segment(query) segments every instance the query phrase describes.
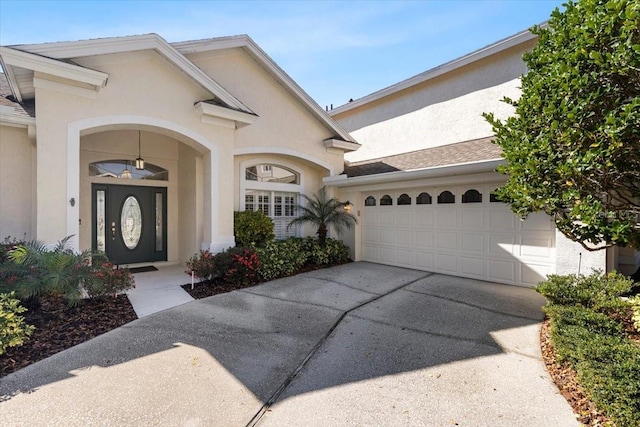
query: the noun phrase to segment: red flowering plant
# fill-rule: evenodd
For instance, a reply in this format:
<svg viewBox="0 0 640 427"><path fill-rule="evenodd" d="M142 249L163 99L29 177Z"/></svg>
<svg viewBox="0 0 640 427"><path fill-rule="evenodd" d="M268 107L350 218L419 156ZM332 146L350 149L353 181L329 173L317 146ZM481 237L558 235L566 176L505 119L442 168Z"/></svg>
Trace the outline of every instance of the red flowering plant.
<svg viewBox="0 0 640 427"><path fill-rule="evenodd" d="M193 255L186 263L186 267L185 274L192 275L202 280L209 280L214 276L216 272L214 259L214 255L208 250L200 250L198 254Z"/></svg>
<svg viewBox="0 0 640 427"><path fill-rule="evenodd" d="M128 268L118 268L103 256L95 258L91 266L90 278L83 283L83 288L91 298L119 294L135 287L135 283L133 275Z"/></svg>
<svg viewBox="0 0 640 427"><path fill-rule="evenodd" d="M258 281L258 269L260 265L260 260L256 251L250 248L237 248L232 251L230 262L227 269L224 274L225 279L227 282L239 285L246 286L257 283Z"/></svg>

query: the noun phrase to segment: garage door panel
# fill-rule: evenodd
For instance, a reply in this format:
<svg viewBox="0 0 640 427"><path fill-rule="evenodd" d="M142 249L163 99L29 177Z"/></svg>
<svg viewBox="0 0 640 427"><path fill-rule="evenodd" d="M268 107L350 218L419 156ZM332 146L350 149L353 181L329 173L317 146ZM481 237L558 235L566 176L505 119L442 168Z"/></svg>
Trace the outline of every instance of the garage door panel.
<svg viewBox="0 0 640 427"><path fill-rule="evenodd" d="M490 230L494 230L504 232L516 231L516 221L517 219L507 206L502 206L498 209L492 209L488 212L489 220L489 224Z"/></svg>
<svg viewBox="0 0 640 427"><path fill-rule="evenodd" d="M374 243L374 244L378 242L378 230L377 228L367 227L363 227L362 232L362 238L363 242L365 245L369 243Z"/></svg>
<svg viewBox="0 0 640 427"><path fill-rule="evenodd" d="M493 280L500 282L515 283L516 279L515 274L516 270L514 261L502 261L492 260L488 262L488 279Z"/></svg>
<svg viewBox="0 0 640 427"><path fill-rule="evenodd" d="M411 267L415 265L414 256L414 255L413 251L398 249L396 251L396 261L399 265Z"/></svg>
<svg viewBox="0 0 640 427"><path fill-rule="evenodd" d="M433 225L434 219L434 211L430 206L429 208L417 207L416 210L416 219L415 223L418 228L432 228L434 224Z"/></svg>
<svg viewBox="0 0 640 427"><path fill-rule="evenodd" d="M363 251L362 255L364 260L369 261L378 262L379 260L378 251L378 247L374 246L363 245L362 251Z"/></svg>
<svg viewBox="0 0 640 427"><path fill-rule="evenodd" d="M545 259L549 258L552 254L552 239L545 238L522 236L519 247L520 251L520 256L524 257L541 258Z"/></svg>
<svg viewBox="0 0 640 427"><path fill-rule="evenodd" d="M442 272L447 272L453 274L458 273L457 257L456 255L444 254L440 253L436 255L437 263L437 271Z"/></svg>
<svg viewBox="0 0 640 427"><path fill-rule="evenodd" d="M514 249L516 242L516 236L510 235L499 234L497 235L489 235L489 254L498 257L510 257L514 256Z"/></svg>
<svg viewBox="0 0 640 427"><path fill-rule="evenodd" d="M436 225L435 223L436 228L448 228L453 229L457 228L457 214L456 210L448 208L439 208L436 213Z"/></svg>
<svg viewBox="0 0 640 427"><path fill-rule="evenodd" d="M521 282L527 285L534 286L545 279L546 275L553 273L552 267L548 265L539 265L531 263L526 264L520 264L521 274Z"/></svg>
<svg viewBox="0 0 640 427"><path fill-rule="evenodd" d="M430 270L435 270L434 261L434 254L430 252L415 251L415 256L416 266L421 269Z"/></svg>
<svg viewBox="0 0 640 427"><path fill-rule="evenodd" d="M483 258L464 257L460 257L461 267L462 273L466 276L472 276L481 278L485 277L485 262Z"/></svg>
<svg viewBox="0 0 640 427"><path fill-rule="evenodd" d="M393 264L395 261L395 256L394 249L389 247L380 247L379 250L379 258L381 262Z"/></svg>
<svg viewBox="0 0 640 427"><path fill-rule="evenodd" d="M399 229L401 230L396 230L395 235L395 244L399 246L407 247L411 247L415 246L414 241L415 234L412 230Z"/></svg>
<svg viewBox="0 0 640 427"><path fill-rule="evenodd" d="M381 228L379 231L379 243L385 245L393 245L395 242L395 229Z"/></svg>
<svg viewBox="0 0 640 427"><path fill-rule="evenodd" d="M485 249L485 235L476 233L462 233L462 242L461 249L466 252L484 253Z"/></svg>
<svg viewBox="0 0 640 427"><path fill-rule="evenodd" d="M378 224L378 214L377 210L373 207L365 207L363 211L363 214L362 223L364 227L371 226L377 226Z"/></svg>
<svg viewBox="0 0 640 427"><path fill-rule="evenodd" d="M394 226L395 222L393 208L391 207L383 206L378 213L378 225L383 226Z"/></svg>
<svg viewBox="0 0 640 427"><path fill-rule="evenodd" d="M462 228L465 230L481 230L485 228L484 219L485 215L483 210L474 208L467 210L462 210Z"/></svg>
<svg viewBox="0 0 640 427"><path fill-rule="evenodd" d="M434 242L434 232L428 231L415 231L415 243L416 247L420 248L431 247L429 248L435 247Z"/></svg>
<svg viewBox="0 0 640 427"><path fill-rule="evenodd" d="M442 231L437 233L437 247L442 249L457 250L458 248L458 244L457 240L458 234L457 232L452 232Z"/></svg>
<svg viewBox="0 0 640 427"><path fill-rule="evenodd" d="M396 225L400 227L414 227L414 211L407 209L401 209L399 208L397 212L396 219Z"/></svg>

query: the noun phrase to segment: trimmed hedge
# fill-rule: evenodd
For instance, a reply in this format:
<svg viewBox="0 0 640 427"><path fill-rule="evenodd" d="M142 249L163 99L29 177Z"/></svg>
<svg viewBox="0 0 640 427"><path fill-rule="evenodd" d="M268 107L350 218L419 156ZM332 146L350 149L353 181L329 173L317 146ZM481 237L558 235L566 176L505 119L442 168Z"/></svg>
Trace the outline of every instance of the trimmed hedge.
<svg viewBox="0 0 640 427"><path fill-rule="evenodd" d="M635 427L640 425L640 345L627 338L622 324L615 319L629 309L631 303L619 297L630 290L632 284L630 280L617 273L603 274L598 272L588 276L551 276L537 287L537 291L549 299L545 311L551 320L551 337L557 352L559 361L567 363L577 371L579 381L596 405L612 419L618 427Z"/></svg>
<svg viewBox="0 0 640 427"><path fill-rule="evenodd" d="M256 247L264 247L269 242L273 240L275 236L273 231L274 227L273 221L261 211L236 211L234 214L234 233L237 247L243 247L249 246Z"/></svg>

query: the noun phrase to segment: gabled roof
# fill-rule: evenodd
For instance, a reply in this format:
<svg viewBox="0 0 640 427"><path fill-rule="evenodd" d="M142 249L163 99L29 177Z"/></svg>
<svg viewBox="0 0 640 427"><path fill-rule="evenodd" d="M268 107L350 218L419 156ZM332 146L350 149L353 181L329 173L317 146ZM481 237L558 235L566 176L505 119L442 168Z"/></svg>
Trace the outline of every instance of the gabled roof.
<svg viewBox="0 0 640 427"><path fill-rule="evenodd" d="M27 53L51 60L56 60L71 66L80 66L68 63L69 59L96 55L149 50L154 50L210 92L214 97L214 102L232 110L250 114L254 114L250 109L199 68L185 56L190 53L212 51L233 48L241 48L246 52L266 71L273 77L309 111L326 126L335 133L335 138L356 144L352 136L339 125L247 35L224 37L174 43L169 43L157 34L143 35L86 40L80 41L8 46L2 49L11 54L15 52ZM21 94L32 79L11 79L12 63L3 63L3 69L8 70L9 83L16 98L21 100ZM0 52L0 61L3 61L3 56Z"/></svg>
<svg viewBox="0 0 640 427"><path fill-rule="evenodd" d="M536 39L537 36L526 30L496 42L463 56L433 68L417 75L348 103L335 108L329 111L330 116L334 116L351 110L386 97L440 76L508 49ZM540 27L546 27L547 23L543 22Z"/></svg>
<svg viewBox="0 0 640 427"><path fill-rule="evenodd" d="M19 102L14 98L8 83L7 77L4 73L0 73L0 121L8 123L11 123L22 126L27 126L35 123L35 104L34 100Z"/></svg>
<svg viewBox="0 0 640 427"><path fill-rule="evenodd" d="M392 172L418 170L437 167L491 161L500 159L502 151L500 147L492 142L493 137L484 138L436 147L375 159L351 163L347 164L343 173L350 177L354 177L381 174Z"/></svg>
<svg viewBox="0 0 640 427"><path fill-rule="evenodd" d="M167 42L157 34L143 35L85 40L80 41L8 46L0 49L0 57L3 67L7 72L12 90L17 99L21 99L22 88L28 89L28 79L11 81L11 72L14 62L17 67L24 68L24 64L12 59L21 56L32 55L29 59L35 62L38 57L43 61L55 61L70 67L80 67L68 63L68 59L89 56L148 50L155 51L195 81L230 108L251 114L253 112L214 80L181 54Z"/></svg>
<svg viewBox="0 0 640 427"><path fill-rule="evenodd" d="M185 55L195 53L235 48L241 48L246 52L282 86L286 90L299 100L307 110L328 127L336 133L336 137L342 140L349 142L356 143L352 136L330 117L331 116L311 98L297 83L268 56L248 35L238 35L236 36L223 37L173 43L171 44L176 50Z"/></svg>

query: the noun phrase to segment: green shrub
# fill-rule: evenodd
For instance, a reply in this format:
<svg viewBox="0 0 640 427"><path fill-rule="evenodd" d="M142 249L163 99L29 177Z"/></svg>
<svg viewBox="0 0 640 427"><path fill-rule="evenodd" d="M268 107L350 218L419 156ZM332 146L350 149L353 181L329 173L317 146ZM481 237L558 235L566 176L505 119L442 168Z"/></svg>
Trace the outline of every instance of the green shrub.
<svg viewBox="0 0 640 427"><path fill-rule="evenodd" d="M264 248L258 249L258 253L261 263L258 269L258 273L261 279L266 281L291 275L297 271L306 263L307 257L302 248L302 243L301 239L292 238L287 240L279 241L275 240L267 243Z"/></svg>
<svg viewBox="0 0 640 427"><path fill-rule="evenodd" d="M274 239L274 234L273 230L274 226L272 220L261 211L236 211L234 214L234 233L236 241L236 246L241 247L246 247L250 246L257 247L263 247L268 242Z"/></svg>
<svg viewBox="0 0 640 427"><path fill-rule="evenodd" d="M335 239L327 238L324 247L318 239L308 237L302 240L302 247L307 256L307 263L322 265L337 264L347 262L349 258L349 248L341 241Z"/></svg>
<svg viewBox="0 0 640 427"><path fill-rule="evenodd" d="M105 256L94 256L92 260L92 264L90 272L91 279L83 283L83 288L91 298L93 298L119 294L135 287L133 275L128 268L115 268L115 265L109 261Z"/></svg>
<svg viewBox="0 0 640 427"><path fill-rule="evenodd" d="M551 336L560 362L568 363L577 371L580 382L597 407L612 419L618 427L636 426L640 425L640 345L628 339L623 326L619 321L615 320L620 312L628 310L632 303L619 297L630 289L630 281L616 273L605 274L595 273L589 276L553 276L538 286L537 290L549 299L545 310L551 321Z"/></svg>
<svg viewBox="0 0 640 427"><path fill-rule="evenodd" d="M598 271L588 276L564 275L566 276L550 275L548 279L537 286L536 290L548 299L551 304L566 305L573 305L577 304L596 309L614 309L620 306L618 296L625 294L631 289L633 282L625 276L615 272L604 274Z"/></svg>
<svg viewBox="0 0 640 427"><path fill-rule="evenodd" d="M260 264L260 260L256 251L251 248L235 248L235 250L230 251L226 254L229 260L229 264L224 273L225 280L229 283L245 286L256 284L259 278L258 271ZM224 253L221 257L225 256L226 257Z"/></svg>
<svg viewBox="0 0 640 427"><path fill-rule="evenodd" d="M207 250L200 250L198 253L193 255L186 263L186 267L185 273L189 275L193 275L197 278L203 280L208 280L216 275L216 270L214 262L214 254Z"/></svg>
<svg viewBox="0 0 640 427"><path fill-rule="evenodd" d="M23 317L18 314L25 312L25 308L19 305L19 300L15 298L15 292L10 293L4 293L0 294L0 355L4 354L5 350L10 347L22 346L32 333L34 329L34 327L25 323Z"/></svg>

